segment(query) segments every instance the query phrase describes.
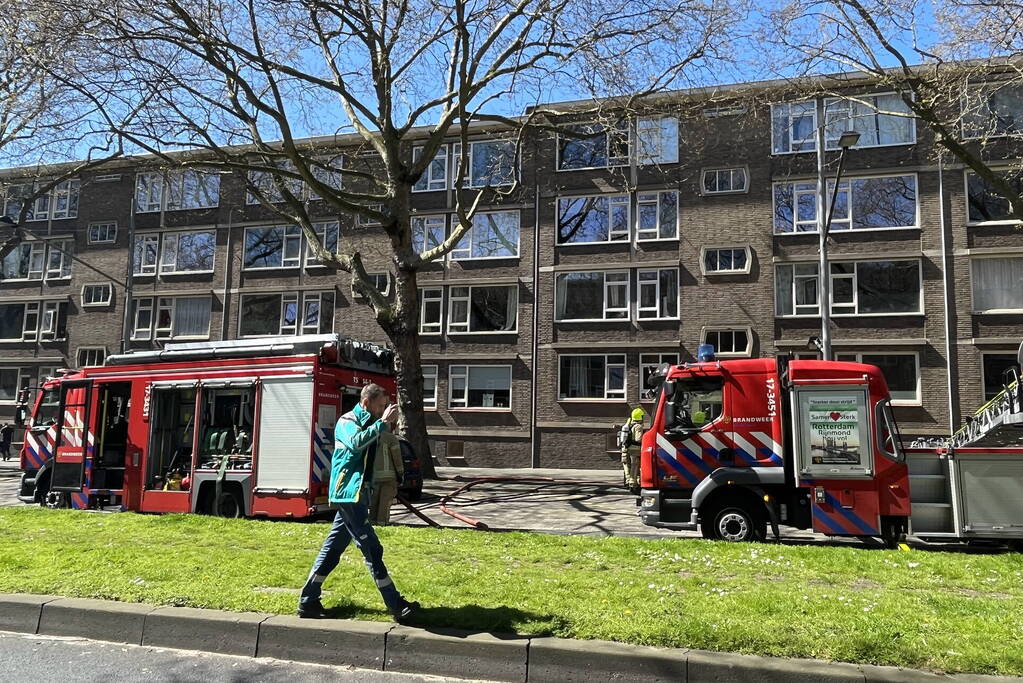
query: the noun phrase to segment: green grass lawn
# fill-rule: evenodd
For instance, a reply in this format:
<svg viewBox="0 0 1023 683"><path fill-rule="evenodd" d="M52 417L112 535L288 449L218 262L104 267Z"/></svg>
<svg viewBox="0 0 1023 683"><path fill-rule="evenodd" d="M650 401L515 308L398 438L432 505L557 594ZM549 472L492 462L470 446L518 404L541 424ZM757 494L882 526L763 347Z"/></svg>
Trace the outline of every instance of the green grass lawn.
<svg viewBox="0 0 1023 683"><path fill-rule="evenodd" d="M954 671L1023 674L1023 555L985 555L835 547L728 544L694 540L646 540L390 527L379 532L386 549L385 559L401 591L424 604L420 624L782 656L808 657ZM328 527L322 524L216 519L195 515L94 514L26 508L0 508L0 592L42 593L174 605L283 613L295 610L298 592ZM354 545L325 584L325 605L339 604L344 617L377 620L389 618Z"/></svg>

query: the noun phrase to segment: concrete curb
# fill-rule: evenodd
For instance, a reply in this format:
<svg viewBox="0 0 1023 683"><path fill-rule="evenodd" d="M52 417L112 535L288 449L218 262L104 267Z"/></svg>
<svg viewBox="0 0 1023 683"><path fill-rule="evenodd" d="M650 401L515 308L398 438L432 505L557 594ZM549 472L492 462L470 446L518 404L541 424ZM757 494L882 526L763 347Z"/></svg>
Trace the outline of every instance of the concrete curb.
<svg viewBox="0 0 1023 683"><path fill-rule="evenodd" d="M945 675L897 668L627 645L619 643L461 631L452 629L420 629L381 623L338 620L301 620L293 616L233 612L21 594L0 594L0 631L81 637L97 640L244 655L391 671L505 681L610 681L710 683L752 682L843 683L850 681L865 683L993 683L1023 679L969 674Z"/></svg>

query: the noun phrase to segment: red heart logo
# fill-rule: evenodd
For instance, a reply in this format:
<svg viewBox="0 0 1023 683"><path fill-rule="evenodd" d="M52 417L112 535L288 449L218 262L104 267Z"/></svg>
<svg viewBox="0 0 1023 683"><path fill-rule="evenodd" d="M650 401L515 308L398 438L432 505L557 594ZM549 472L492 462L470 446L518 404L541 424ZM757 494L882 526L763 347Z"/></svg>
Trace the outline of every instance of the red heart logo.
<svg viewBox="0 0 1023 683"><path fill-rule="evenodd" d="M835 411L837 412L831 412L830 415L833 421L837 421L842 417L842 413Z"/></svg>

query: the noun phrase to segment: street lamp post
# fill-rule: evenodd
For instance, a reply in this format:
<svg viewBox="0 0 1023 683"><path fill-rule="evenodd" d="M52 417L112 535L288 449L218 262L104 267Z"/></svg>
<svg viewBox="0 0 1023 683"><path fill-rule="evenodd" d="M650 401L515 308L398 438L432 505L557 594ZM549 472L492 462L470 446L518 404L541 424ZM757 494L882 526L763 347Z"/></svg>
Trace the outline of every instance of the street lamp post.
<svg viewBox="0 0 1023 683"><path fill-rule="evenodd" d="M827 241L847 152L850 147L855 145L861 134L855 131L845 131L839 138L838 144L841 150L834 189L830 202L827 201L826 184L824 173L825 139L825 124L822 119L818 120L816 145L817 149L817 176L816 211L819 240L819 253L818 298L821 317L821 331L820 344L823 360L833 360L831 337L830 298L830 270Z"/></svg>

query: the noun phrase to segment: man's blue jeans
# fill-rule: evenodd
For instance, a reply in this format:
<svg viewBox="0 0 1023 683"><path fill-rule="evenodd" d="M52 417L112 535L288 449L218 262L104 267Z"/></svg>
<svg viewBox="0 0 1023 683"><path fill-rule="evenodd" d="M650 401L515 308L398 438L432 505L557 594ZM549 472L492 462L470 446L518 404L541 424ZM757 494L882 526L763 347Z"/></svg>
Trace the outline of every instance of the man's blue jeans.
<svg viewBox="0 0 1023 683"><path fill-rule="evenodd" d="M402 601L401 597L388 573L383 561L383 548L368 520L368 507L363 503L345 503L340 505L332 526L314 563L306 583L302 590L300 601L303 606L320 598L322 589L322 583L337 565L343 552L352 540L364 555L365 563L377 586L389 611L393 613L397 612Z"/></svg>

